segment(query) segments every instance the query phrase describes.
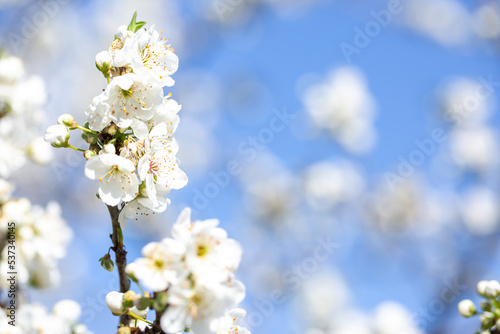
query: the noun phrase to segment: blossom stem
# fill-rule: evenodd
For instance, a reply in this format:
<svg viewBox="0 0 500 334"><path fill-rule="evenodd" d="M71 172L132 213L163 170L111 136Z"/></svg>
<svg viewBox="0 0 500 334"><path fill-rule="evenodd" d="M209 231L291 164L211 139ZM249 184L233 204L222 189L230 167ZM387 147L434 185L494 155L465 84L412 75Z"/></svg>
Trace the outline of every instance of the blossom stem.
<svg viewBox="0 0 500 334"><path fill-rule="evenodd" d="M127 264L126 251L122 240L118 240L120 239L119 235L120 225L118 219L120 213L120 209L116 206L111 206L107 206L111 218L112 224L112 233L111 237L113 244L112 250L113 249L115 253L115 262L117 269L119 277L120 287L120 292L125 293L130 289L130 280L125 273L125 269ZM125 314L120 317L120 323L126 326L130 324L130 315Z"/></svg>
<svg viewBox="0 0 500 334"><path fill-rule="evenodd" d="M75 150L83 152L86 152L84 151L86 150L82 149L75 147L72 145L68 143L67 142L67 147L68 147Z"/></svg>
<svg viewBox="0 0 500 334"><path fill-rule="evenodd" d="M144 295L145 293L145 291L141 286L137 280L136 283L139 288Z"/></svg>
<svg viewBox="0 0 500 334"><path fill-rule="evenodd" d="M89 132L87 133L97 134L97 132L91 130L80 126L76 126L76 128L77 128L84 131Z"/></svg>
<svg viewBox="0 0 500 334"><path fill-rule="evenodd" d="M150 325L153 325L153 323L136 315L129 310L127 313L132 317L138 320L145 322Z"/></svg>

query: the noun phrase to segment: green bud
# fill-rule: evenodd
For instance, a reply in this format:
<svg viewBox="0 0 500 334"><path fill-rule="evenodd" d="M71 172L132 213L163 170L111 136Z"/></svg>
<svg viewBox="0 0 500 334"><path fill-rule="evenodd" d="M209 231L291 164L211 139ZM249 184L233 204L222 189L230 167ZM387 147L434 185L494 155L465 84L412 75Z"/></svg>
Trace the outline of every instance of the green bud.
<svg viewBox="0 0 500 334"><path fill-rule="evenodd" d="M112 272L114 268L114 263L111 259L110 255L108 253L101 258L99 260L102 267L106 270L110 272Z"/></svg>
<svg viewBox="0 0 500 334"><path fill-rule="evenodd" d="M490 312L485 312L480 316L480 320L483 328L488 329L492 327L495 323L495 319L493 314Z"/></svg>
<svg viewBox="0 0 500 334"><path fill-rule="evenodd" d="M492 306L491 302L485 300L481 302L480 307L483 311L488 311L488 312L492 310Z"/></svg>
<svg viewBox="0 0 500 334"><path fill-rule="evenodd" d="M158 311L163 311L167 305L168 303L168 293L164 291L165 292L158 292L155 297L152 303L152 308Z"/></svg>
<svg viewBox="0 0 500 334"><path fill-rule="evenodd" d="M135 301L135 306L136 306L138 310L144 310L151 306L152 301L150 298L142 297Z"/></svg>
<svg viewBox="0 0 500 334"><path fill-rule="evenodd" d="M98 142L98 138L97 135L89 134L90 133L85 133L81 135L83 136L82 137L87 143L92 144L96 144Z"/></svg>
<svg viewBox="0 0 500 334"><path fill-rule="evenodd" d="M130 290L123 294L123 306L127 308L130 308L134 306L136 300L140 298L141 296L136 294L134 291Z"/></svg>
<svg viewBox="0 0 500 334"><path fill-rule="evenodd" d="M69 127L71 127L74 121L74 117L72 115L68 114L64 114L58 117L58 124L65 125Z"/></svg>
<svg viewBox="0 0 500 334"><path fill-rule="evenodd" d="M112 68L111 61L111 56L109 52L107 51L102 51L96 55L95 63L98 70L101 71L106 78L109 78L110 72Z"/></svg>

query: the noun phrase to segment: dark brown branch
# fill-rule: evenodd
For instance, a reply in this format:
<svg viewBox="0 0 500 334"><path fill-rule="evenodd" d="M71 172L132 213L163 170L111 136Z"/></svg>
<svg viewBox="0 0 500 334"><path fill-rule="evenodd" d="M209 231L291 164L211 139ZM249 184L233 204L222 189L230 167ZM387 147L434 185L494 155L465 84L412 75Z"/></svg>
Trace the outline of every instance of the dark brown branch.
<svg viewBox="0 0 500 334"><path fill-rule="evenodd" d="M120 209L116 206L111 206L107 205L109 213L111 218L112 224L112 233L111 237L113 244L112 248L115 253L115 265L118 271L120 286L120 292L125 293L130 289L130 280L125 272L125 268L127 264L127 259L126 257L127 253L125 249L122 240L120 243L118 236L118 230L120 226L118 219L120 213ZM120 323L126 326L128 326L130 322L130 316L126 314L121 316L120 317Z"/></svg>

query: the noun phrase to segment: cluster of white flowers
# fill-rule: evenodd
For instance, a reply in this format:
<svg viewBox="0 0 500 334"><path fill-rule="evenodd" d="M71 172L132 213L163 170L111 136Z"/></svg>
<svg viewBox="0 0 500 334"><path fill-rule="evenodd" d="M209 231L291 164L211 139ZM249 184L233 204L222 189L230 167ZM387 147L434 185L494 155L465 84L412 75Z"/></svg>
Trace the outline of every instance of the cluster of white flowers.
<svg viewBox="0 0 500 334"><path fill-rule="evenodd" d="M58 119L59 124L48 127L45 139L56 147L74 147L69 144L70 130L79 129L84 131L83 137L91 146L83 153L88 160L85 167L85 175L89 178L100 182L98 194L101 200L109 206L115 206L126 203L120 215L120 223L124 226L129 219L154 212L163 212L170 201L163 196L173 189L180 189L187 184L187 176L178 166L179 162L176 156L178 146L173 136L179 122L178 113L181 107L175 100L171 99L171 94L164 95L163 86L172 86L175 82L170 76L178 69L178 59L174 52L154 26L148 29L142 28L145 22L135 22L135 15L130 25L120 27L108 51L102 51L96 57L96 66L108 80L108 84L101 94L95 97L92 103L86 110L87 123L82 127L69 115L63 115Z"/></svg>
<svg viewBox="0 0 500 334"><path fill-rule="evenodd" d="M350 306L350 293L349 288L340 274L334 271L318 272L304 282L300 289L296 303L309 328L305 333L312 334L350 334L354 333L361 334L422 334L411 314L404 306L392 301L386 301L379 304L371 315L360 311Z"/></svg>
<svg viewBox="0 0 500 334"><path fill-rule="evenodd" d="M406 25L418 32L428 37L445 46L463 46L470 42L475 38L490 40L500 37L500 7L496 1L483 1L478 6L471 10L461 2L456 0L431 0L415 1L407 0L405 4L406 10Z"/></svg>
<svg viewBox="0 0 500 334"><path fill-rule="evenodd" d="M480 303L480 307L478 309L472 300L469 299L463 300L458 304L458 310L461 315L468 318L479 315L480 327L477 333L485 334L496 333L500 330L500 310L499 306L500 292L500 283L496 280L483 280L477 283L477 293L485 299Z"/></svg>
<svg viewBox="0 0 500 334"><path fill-rule="evenodd" d="M45 333L70 334L92 334L85 325L78 323L78 319L81 314L81 307L75 302L71 300L62 300L54 305L52 312L49 313L45 307L39 304L22 304L16 311L16 316L23 320L16 322L16 327L8 322L13 320L10 317L10 311L7 309L1 309L0 316L0 333L10 334Z"/></svg>
<svg viewBox="0 0 500 334"><path fill-rule="evenodd" d="M478 235L488 235L497 231L499 226L500 213L500 209L497 204L499 201L498 194L488 187L478 185L467 189L466 189L459 201L459 214L465 226L471 234Z"/></svg>
<svg viewBox="0 0 500 334"><path fill-rule="evenodd" d="M72 232L61 216L61 210L57 202L50 202L45 209L38 206L32 206L29 200L25 198L18 199L8 198L5 193L0 196L0 232L5 238L3 242L8 245L7 238L8 232L13 230L11 223L15 222L15 231L17 279L21 286L29 285L34 287L41 288L58 285L60 277L59 270L57 265L59 260L65 256L67 246L72 237ZM4 247L1 253L0 266L2 273L8 272L8 257L8 247ZM0 287L7 287L8 282L4 280L0 283Z"/></svg>
<svg viewBox="0 0 500 334"><path fill-rule="evenodd" d="M142 249L142 257L129 264L126 269L127 274L136 282L141 284L153 294L146 292L141 296L130 291L126 293L110 292L105 300L113 314L118 315L126 313L138 315L141 311L145 313L139 316L145 320L149 306L163 313L160 324L163 331L167 333L178 333L188 328L196 334L216 332L221 333L248 333L243 327L232 329L244 315L244 310L234 309L245 297L245 286L234 278L234 272L238 269L242 251L240 245L234 240L227 237L226 231L218 227L218 219L191 222L191 209L185 208L172 228L172 238L166 238L159 242L151 242ZM232 321L227 321L228 316Z"/></svg>
<svg viewBox="0 0 500 334"><path fill-rule="evenodd" d="M43 115L42 107L46 100L44 81L38 76L27 76L22 60L13 56L2 55L0 49L0 144L2 151L0 158L0 177L7 178L15 171L24 165L28 158L37 163L44 164L51 160L52 156L49 145L44 142L42 137L37 135L39 124Z"/></svg>
<svg viewBox="0 0 500 334"><path fill-rule="evenodd" d="M27 157L38 163L47 163L52 157L50 146L37 134L41 119L43 115L42 106L46 99L44 84L41 78L35 76L27 77L22 60L12 56L4 56L0 55L0 144L2 151L0 158L0 242L2 248L0 258L0 268L3 274L8 272L8 237L8 231L15 233L17 252L16 263L18 275L18 282L22 287L31 286L41 288L57 285L59 278L59 271L56 262L65 255L66 247L72 236L71 231L62 218L59 205L54 202L49 203L45 209L38 206L33 206L27 198L12 198L15 185L7 179L16 170L25 164ZM5 288L8 282L3 279L0 286ZM11 225L15 222L15 228Z"/></svg>
<svg viewBox="0 0 500 334"><path fill-rule="evenodd" d="M330 73L326 81L312 86L305 93L303 102L315 125L320 129L326 129L348 152L361 153L369 151L375 143L376 134L373 122L375 115L376 105L373 97L369 90L365 77L358 69L351 67L344 67Z"/></svg>
<svg viewBox="0 0 500 334"><path fill-rule="evenodd" d="M361 194L365 187L365 181L358 167L349 161L345 160L335 162L325 161L315 163L306 169L303 182L306 199L314 209L324 211L334 209L339 206L356 200Z"/></svg>
<svg viewBox="0 0 500 334"><path fill-rule="evenodd" d="M420 233L427 233L439 231L439 228L449 221L450 217L447 202L447 198L442 194L437 193L431 189L427 189L422 179L416 178L411 178L390 186L386 182L382 182L369 196L368 210L368 221L383 232L404 232L408 230L418 231Z"/></svg>
<svg viewBox="0 0 500 334"><path fill-rule="evenodd" d="M499 149L497 142L498 134L488 124L496 103L493 93L493 88L486 83L474 79L458 77L445 84L439 92L439 103L445 121L453 125L449 135L448 149L449 153L449 160L461 170L479 173L487 173L499 164L496 153Z"/></svg>

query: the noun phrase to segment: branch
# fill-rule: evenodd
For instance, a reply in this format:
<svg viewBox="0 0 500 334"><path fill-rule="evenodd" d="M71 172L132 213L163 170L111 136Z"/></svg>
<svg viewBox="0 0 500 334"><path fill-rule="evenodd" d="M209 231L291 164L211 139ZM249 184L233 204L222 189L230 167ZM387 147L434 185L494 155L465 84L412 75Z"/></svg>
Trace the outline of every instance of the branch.
<svg viewBox="0 0 500 334"><path fill-rule="evenodd" d="M112 248L115 253L115 264L118 271L119 276L120 288L120 292L125 293L130 289L130 281L125 272L125 268L127 264L127 260L126 257L127 253L124 246L123 242L119 242L118 238L120 226L118 219L120 213L120 209L116 206L111 206L107 205L109 213L111 218L112 224L112 233L111 237L113 244ZM125 314L120 317L120 323L126 326L128 326L130 322L130 315Z"/></svg>

